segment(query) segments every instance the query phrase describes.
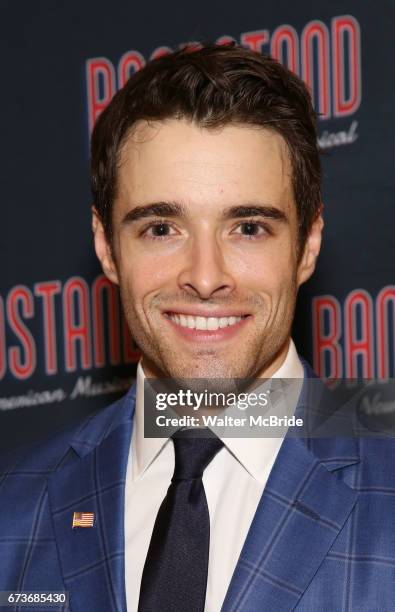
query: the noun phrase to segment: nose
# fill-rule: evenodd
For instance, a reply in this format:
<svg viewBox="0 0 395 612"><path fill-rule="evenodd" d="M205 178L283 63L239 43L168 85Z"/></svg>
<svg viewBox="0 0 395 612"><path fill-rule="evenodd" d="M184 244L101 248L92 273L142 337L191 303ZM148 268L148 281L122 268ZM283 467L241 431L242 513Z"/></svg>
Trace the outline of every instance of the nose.
<svg viewBox="0 0 395 612"><path fill-rule="evenodd" d="M205 299L217 296L225 297L233 291L235 287L235 282L230 270L226 269L224 254L222 249L215 236L210 237L203 235L192 240L189 246L189 252L185 254L184 264L178 278L179 287L191 295Z"/></svg>

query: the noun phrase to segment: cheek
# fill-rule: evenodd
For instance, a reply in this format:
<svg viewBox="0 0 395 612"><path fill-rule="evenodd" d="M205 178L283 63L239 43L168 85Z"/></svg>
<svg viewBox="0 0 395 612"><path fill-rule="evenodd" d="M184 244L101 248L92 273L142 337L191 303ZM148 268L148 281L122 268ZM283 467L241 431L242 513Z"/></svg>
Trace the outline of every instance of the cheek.
<svg viewBox="0 0 395 612"><path fill-rule="evenodd" d="M267 244L260 248L248 246L244 248L242 252L233 254L228 260L234 276L240 284L253 291L260 292L275 293L282 292L284 288L288 287L292 284L295 266L294 258L288 242L274 244L274 241L271 245Z"/></svg>
<svg viewBox="0 0 395 612"><path fill-rule="evenodd" d="M126 297L133 297L136 301L143 300L146 296L154 293L158 290L170 284L173 279L174 283L174 266L165 258L155 253L148 253L147 250L142 251L138 249L123 247L120 251L119 265L121 281Z"/></svg>

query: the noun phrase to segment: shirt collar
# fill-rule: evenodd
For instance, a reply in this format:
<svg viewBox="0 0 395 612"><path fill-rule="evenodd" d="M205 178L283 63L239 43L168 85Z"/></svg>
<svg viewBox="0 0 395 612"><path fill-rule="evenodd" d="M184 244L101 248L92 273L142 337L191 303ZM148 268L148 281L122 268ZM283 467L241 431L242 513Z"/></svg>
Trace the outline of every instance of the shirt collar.
<svg viewBox="0 0 395 612"><path fill-rule="evenodd" d="M133 430L132 441L132 475L133 481L143 474L168 441L166 438L149 438L144 437L144 381L146 377L140 360L137 367L136 378L136 399Z"/></svg>
<svg viewBox="0 0 395 612"><path fill-rule="evenodd" d="M169 440L164 438L144 438L144 386L145 374L140 360L137 367L136 380L136 403L133 432L132 449L132 476L134 481L141 476L158 455ZM283 438L223 438L224 443L228 449L234 456L257 481L266 481L266 470L268 465L275 457L281 445ZM278 370L273 374L271 378L296 379L292 399L296 407L301 388L304 372L294 344L291 338L286 358Z"/></svg>

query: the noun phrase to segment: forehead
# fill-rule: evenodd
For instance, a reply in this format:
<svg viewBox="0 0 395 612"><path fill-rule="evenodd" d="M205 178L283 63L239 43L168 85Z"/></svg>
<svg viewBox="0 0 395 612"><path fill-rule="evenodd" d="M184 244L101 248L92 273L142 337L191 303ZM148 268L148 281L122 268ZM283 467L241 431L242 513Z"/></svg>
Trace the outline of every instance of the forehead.
<svg viewBox="0 0 395 612"><path fill-rule="evenodd" d="M123 146L118 174L118 201L129 207L155 201L179 201L198 210L202 207L213 210L217 207L261 200L265 200L284 209L289 208L292 202L291 167L287 145L282 137L275 131L242 124L232 124L213 129L204 128L184 119L173 119L160 122L139 122Z"/></svg>

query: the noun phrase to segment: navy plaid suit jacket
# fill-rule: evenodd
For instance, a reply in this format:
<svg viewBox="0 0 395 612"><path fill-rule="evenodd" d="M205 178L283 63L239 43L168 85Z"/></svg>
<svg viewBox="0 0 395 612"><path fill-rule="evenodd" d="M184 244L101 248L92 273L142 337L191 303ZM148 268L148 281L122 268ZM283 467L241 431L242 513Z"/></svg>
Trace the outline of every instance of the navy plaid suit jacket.
<svg viewBox="0 0 395 612"><path fill-rule="evenodd" d="M295 609L301 612L394 612L395 606L395 444L393 439L347 438L306 440L287 437L283 443L258 507L227 593L221 612L288 612ZM31 449L0 457L0 590L69 591L70 604L56 609L74 612L126 612L124 575L124 495L127 460L131 438L135 391L133 386L125 397L76 426ZM94 512L96 517L95 527L86 529L72 529L73 511ZM48 610L48 608L15 607L14 610ZM313 376L307 368L304 375Z"/></svg>

